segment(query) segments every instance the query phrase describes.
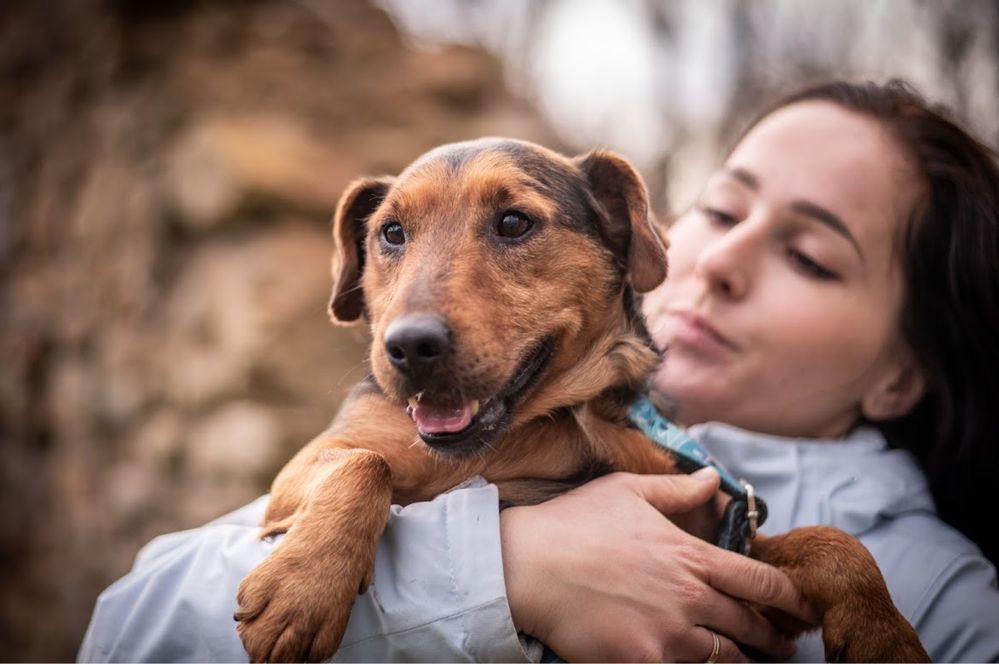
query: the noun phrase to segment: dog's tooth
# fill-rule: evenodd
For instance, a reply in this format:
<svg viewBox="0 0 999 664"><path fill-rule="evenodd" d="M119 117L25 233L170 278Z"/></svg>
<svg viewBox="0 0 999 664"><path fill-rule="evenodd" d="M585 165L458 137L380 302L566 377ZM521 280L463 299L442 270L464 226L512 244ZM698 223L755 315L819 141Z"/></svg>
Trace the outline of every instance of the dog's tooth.
<svg viewBox="0 0 999 664"><path fill-rule="evenodd" d="M474 417L479 411L480 406L480 402L478 400L474 400L471 404L471 415Z"/></svg>
<svg viewBox="0 0 999 664"><path fill-rule="evenodd" d="M415 409L418 405L419 401L419 397L417 396L415 397L411 397L408 399L408 403L411 408Z"/></svg>

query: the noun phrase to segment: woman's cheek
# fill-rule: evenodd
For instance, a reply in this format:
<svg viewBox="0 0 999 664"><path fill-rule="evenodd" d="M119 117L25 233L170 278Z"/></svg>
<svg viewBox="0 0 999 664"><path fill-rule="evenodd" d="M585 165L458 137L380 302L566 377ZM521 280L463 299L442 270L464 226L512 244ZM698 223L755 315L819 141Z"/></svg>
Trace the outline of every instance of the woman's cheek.
<svg viewBox="0 0 999 664"><path fill-rule="evenodd" d="M679 296L681 286L679 278L675 278L672 272L667 277L666 281L656 289L643 296L642 305L643 313L646 319L646 326L657 345L661 348L668 342L671 335L672 322L668 312L671 305L676 302Z"/></svg>
<svg viewBox="0 0 999 664"><path fill-rule="evenodd" d="M853 375L864 372L875 360L883 344L883 333L879 318L874 312L865 312L854 303L844 307L845 302L832 302L814 297L810 303L802 307L790 308L782 323L772 328L779 331L780 338L775 339L774 350L779 352L783 349L788 360L794 357L796 361L789 362L791 370L807 371L809 367L825 372Z"/></svg>

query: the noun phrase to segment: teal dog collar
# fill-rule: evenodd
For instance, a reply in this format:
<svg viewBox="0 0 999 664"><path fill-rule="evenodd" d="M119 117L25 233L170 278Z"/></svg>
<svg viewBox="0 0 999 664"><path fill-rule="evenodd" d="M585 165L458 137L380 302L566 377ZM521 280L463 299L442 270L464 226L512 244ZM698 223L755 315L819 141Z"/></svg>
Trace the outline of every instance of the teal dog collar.
<svg viewBox="0 0 999 664"><path fill-rule="evenodd" d="M749 553L750 545L758 526L763 524L767 516L767 509L764 501L756 496L751 485L737 479L705 450L702 445L673 423L661 415L649 399L643 395L639 395L629 408L629 418L633 425L655 443L668 451L674 456L681 471L690 473L705 467L713 467L721 476L721 490L733 497L726 509L718 538L718 546L745 554Z"/></svg>

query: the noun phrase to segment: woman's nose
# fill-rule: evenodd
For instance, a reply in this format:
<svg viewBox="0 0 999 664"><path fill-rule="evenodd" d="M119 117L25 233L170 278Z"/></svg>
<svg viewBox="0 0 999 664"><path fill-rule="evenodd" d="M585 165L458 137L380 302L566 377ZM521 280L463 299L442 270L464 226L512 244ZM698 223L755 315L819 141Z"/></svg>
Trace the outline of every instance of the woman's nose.
<svg viewBox="0 0 999 664"><path fill-rule="evenodd" d="M717 236L702 249L695 264L695 273L706 281L709 289L713 294L729 299L740 299L746 296L751 285L752 273L755 268L755 253L758 241L754 230L747 219Z"/></svg>

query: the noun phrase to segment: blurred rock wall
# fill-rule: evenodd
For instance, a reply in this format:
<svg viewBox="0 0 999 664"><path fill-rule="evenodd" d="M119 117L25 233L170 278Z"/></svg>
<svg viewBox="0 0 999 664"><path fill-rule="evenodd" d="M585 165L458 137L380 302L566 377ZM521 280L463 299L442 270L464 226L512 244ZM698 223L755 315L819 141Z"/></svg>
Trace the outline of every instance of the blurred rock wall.
<svg viewBox="0 0 999 664"><path fill-rule="evenodd" d="M330 420L342 395L365 373L363 331L332 327L325 314L329 283L329 217L341 189L355 175L394 172L437 143L489 134L512 135L559 147L532 110L505 91L499 65L477 50L411 51L404 45L388 17L362 0L336 0L319 11L314 3L96 0L32 2L11 0L0 7L0 480L0 657L9 660L73 660L97 593L127 570L138 548L158 533L199 525L262 494L280 465Z"/></svg>

